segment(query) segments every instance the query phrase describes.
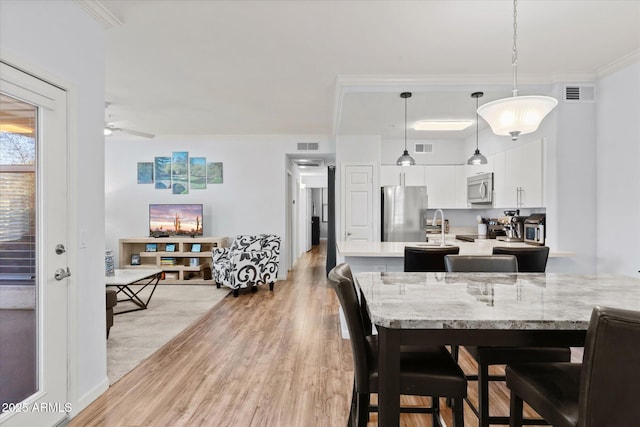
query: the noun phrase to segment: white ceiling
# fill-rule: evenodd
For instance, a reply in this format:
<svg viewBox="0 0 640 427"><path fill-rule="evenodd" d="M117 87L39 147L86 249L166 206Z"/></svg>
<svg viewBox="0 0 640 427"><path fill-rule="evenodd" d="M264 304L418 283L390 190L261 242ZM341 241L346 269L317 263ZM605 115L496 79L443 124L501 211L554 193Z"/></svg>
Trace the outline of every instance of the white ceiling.
<svg viewBox="0 0 640 427"><path fill-rule="evenodd" d="M480 103L510 95L513 10L512 2L503 0L359 1L339 0L239 1L101 0L101 4L121 22L107 30L106 97L110 101L109 120L120 127L158 134L305 134L370 133L402 138L404 109L399 93L408 89L415 94L408 101L409 121L433 116L475 118L475 102L469 94L477 89L486 92ZM528 84L547 85L556 81L583 81L593 78L623 58L637 58L640 51L640 1L592 0L521 0L518 4L519 84L522 90Z"/></svg>

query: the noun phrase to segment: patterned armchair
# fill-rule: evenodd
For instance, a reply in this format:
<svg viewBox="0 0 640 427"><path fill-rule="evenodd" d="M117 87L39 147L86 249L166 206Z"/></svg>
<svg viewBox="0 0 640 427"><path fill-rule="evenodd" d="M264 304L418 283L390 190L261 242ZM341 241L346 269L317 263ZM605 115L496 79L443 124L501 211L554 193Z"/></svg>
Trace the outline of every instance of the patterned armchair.
<svg viewBox="0 0 640 427"><path fill-rule="evenodd" d="M240 288L251 288L252 292L256 291L258 285L268 283L271 291L273 289L276 278L277 280L280 248L280 236L265 234L258 235L237 235L230 248L214 248L213 255L213 267L212 274L218 288L223 285L233 289L234 298L238 296Z"/></svg>

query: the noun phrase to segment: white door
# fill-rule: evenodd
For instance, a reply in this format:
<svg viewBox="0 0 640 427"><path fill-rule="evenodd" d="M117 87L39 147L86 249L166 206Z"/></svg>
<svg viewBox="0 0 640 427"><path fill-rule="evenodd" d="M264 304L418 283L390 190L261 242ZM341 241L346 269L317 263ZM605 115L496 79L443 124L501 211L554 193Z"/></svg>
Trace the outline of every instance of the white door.
<svg viewBox="0 0 640 427"><path fill-rule="evenodd" d="M48 426L60 423L71 409L67 399L68 305L67 250L69 246L67 216L67 92L0 62L0 193L0 277L0 399L2 403L0 422L3 426Z"/></svg>
<svg viewBox="0 0 640 427"><path fill-rule="evenodd" d="M345 168L344 186L345 202L345 240L373 241L373 199L373 166L355 166L347 165Z"/></svg>

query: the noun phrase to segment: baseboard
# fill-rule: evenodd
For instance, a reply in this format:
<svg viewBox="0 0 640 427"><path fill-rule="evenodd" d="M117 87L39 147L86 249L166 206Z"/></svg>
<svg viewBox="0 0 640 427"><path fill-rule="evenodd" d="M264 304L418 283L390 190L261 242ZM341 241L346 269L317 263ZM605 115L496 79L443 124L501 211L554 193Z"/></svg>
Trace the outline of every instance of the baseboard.
<svg viewBox="0 0 640 427"><path fill-rule="evenodd" d="M92 389L79 398L77 402L72 405L72 410L70 413L70 418L74 418L77 415L94 401L106 391L109 387L109 380L106 375L103 380Z"/></svg>

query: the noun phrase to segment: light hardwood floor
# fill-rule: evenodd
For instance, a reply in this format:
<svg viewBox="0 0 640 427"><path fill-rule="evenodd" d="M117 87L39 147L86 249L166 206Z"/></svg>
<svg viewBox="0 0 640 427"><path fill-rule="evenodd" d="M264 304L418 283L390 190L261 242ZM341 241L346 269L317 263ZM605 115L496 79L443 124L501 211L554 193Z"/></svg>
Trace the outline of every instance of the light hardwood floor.
<svg viewBox="0 0 640 427"><path fill-rule="evenodd" d="M325 264L325 246L321 245L304 255L289 273L286 281L277 282L273 293L264 285L255 293L241 293L238 298L227 297L199 320L120 380L70 422L70 426L271 426L284 427L315 426L346 426L351 395L353 368L349 342L340 338L337 297L326 281ZM499 385L492 389L492 414L508 414L508 392L504 386ZM430 415L403 414L400 421L403 426L431 426ZM465 426L477 426L477 420L465 406ZM473 363L462 352L461 363L466 371L473 371ZM451 426L451 414L443 404L442 417ZM421 398L403 398L404 404L422 404ZM475 401L475 383L471 383L469 394ZM369 426L377 425L376 414L371 414Z"/></svg>

